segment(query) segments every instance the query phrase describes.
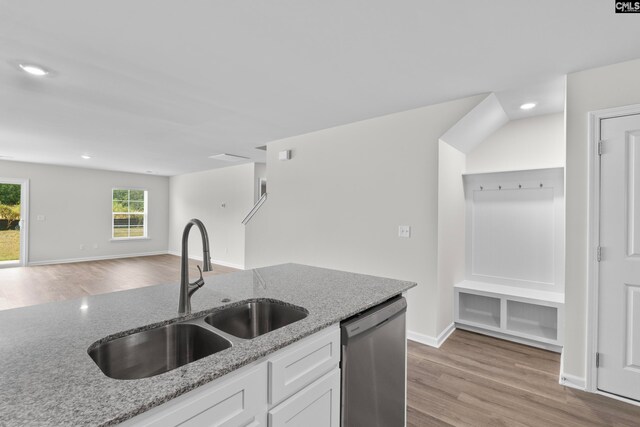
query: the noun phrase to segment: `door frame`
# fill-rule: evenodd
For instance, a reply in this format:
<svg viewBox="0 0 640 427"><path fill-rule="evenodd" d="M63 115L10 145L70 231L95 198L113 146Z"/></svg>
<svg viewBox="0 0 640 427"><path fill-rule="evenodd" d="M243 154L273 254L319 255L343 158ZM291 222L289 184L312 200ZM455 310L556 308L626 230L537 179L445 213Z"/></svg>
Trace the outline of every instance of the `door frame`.
<svg viewBox="0 0 640 427"><path fill-rule="evenodd" d="M21 210L20 214L21 218L20 225L20 258L19 263L6 265L7 267L22 266L28 266L28 244L29 240L28 236L29 232L29 179L17 178L4 178L0 177L0 183L13 184L17 184L21 185Z"/></svg>
<svg viewBox="0 0 640 427"><path fill-rule="evenodd" d="M600 203L601 189L600 156L598 152L598 144L600 140L601 120L640 114L640 104L631 105L588 112L588 141L589 145L588 166L588 245L587 306L586 379L586 390L638 405L638 402L598 390L597 385L597 377L598 373L595 356L598 349L599 304L599 263L597 259L597 249L600 243Z"/></svg>

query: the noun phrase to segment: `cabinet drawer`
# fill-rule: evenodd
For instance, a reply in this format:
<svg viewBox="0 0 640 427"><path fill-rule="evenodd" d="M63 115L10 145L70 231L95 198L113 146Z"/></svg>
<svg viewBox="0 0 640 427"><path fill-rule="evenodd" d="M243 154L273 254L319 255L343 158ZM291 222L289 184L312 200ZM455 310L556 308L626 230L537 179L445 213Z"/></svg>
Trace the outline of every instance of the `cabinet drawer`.
<svg viewBox="0 0 640 427"><path fill-rule="evenodd" d="M326 330L318 333L286 349L283 354L272 357L268 363L270 384L269 391L269 402L272 407L276 405L333 369L338 366L340 359L340 330L338 326L332 326Z"/></svg>
<svg viewBox="0 0 640 427"><path fill-rule="evenodd" d="M339 427L340 417L340 370L336 368L295 395L270 411L268 415L268 427L296 427L300 426L311 427Z"/></svg>
<svg viewBox="0 0 640 427"><path fill-rule="evenodd" d="M264 416L267 400L266 392L267 372L266 362L236 374L230 374L231 378L227 378L204 385L177 398L127 421L122 425L139 427L144 426L162 427L171 426L198 427L213 426L228 427L264 425Z"/></svg>

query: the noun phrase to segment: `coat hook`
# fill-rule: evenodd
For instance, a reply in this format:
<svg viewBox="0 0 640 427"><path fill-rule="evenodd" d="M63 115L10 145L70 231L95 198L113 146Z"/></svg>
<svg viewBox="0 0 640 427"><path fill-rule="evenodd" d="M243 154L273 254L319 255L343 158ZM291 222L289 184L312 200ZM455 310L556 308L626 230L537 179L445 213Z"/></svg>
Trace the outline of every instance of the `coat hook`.
<svg viewBox="0 0 640 427"><path fill-rule="evenodd" d="M499 188L500 191L502 188L502 186L497 187Z"/></svg>
<svg viewBox="0 0 640 427"><path fill-rule="evenodd" d="M483 186L480 186L480 190L482 191L483 190Z"/></svg>
<svg viewBox="0 0 640 427"><path fill-rule="evenodd" d="M521 183L520 185L519 183L518 188L521 189L522 187Z"/></svg>
<svg viewBox="0 0 640 427"><path fill-rule="evenodd" d="M543 183L540 183L539 186L541 189L543 187Z"/></svg>

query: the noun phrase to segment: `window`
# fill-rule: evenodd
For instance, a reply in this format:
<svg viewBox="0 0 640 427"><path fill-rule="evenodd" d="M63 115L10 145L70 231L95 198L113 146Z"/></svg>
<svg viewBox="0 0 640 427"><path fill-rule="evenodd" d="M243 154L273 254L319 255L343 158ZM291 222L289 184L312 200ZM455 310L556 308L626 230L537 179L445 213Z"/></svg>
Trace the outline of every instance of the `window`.
<svg viewBox="0 0 640 427"><path fill-rule="evenodd" d="M124 239L147 238L147 205L148 191L139 189L112 189L112 237L115 239Z"/></svg>

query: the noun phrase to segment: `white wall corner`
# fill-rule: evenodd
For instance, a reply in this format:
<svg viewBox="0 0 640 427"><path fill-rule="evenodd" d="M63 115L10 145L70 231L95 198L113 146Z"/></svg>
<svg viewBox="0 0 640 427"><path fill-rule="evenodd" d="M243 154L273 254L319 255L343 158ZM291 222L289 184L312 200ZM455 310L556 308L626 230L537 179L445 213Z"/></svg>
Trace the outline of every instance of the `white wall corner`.
<svg viewBox="0 0 640 427"><path fill-rule="evenodd" d="M462 152L467 154L494 132L507 123L509 119L496 95L491 93L445 133L439 138L443 141Z"/></svg>
<svg viewBox="0 0 640 427"><path fill-rule="evenodd" d="M568 387L576 389L583 391L586 391L586 377L580 377L573 375L564 373L564 348L561 354L560 368L559 379L559 384Z"/></svg>
<svg viewBox="0 0 640 427"><path fill-rule="evenodd" d="M416 332L412 331L407 331L407 339L432 347L436 348L440 348L440 347L456 329L454 323L452 323L436 337L434 337Z"/></svg>

